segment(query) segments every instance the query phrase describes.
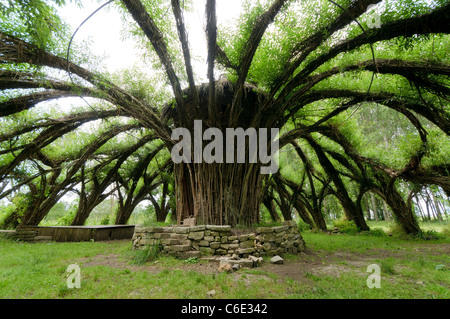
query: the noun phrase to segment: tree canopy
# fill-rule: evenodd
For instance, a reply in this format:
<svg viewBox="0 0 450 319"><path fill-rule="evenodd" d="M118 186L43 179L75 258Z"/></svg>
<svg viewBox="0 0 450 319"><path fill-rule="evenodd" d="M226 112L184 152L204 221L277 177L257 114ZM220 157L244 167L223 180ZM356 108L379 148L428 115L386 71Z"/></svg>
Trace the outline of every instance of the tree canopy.
<svg viewBox="0 0 450 319"><path fill-rule="evenodd" d="M118 195L119 205L115 223L125 225L138 204L144 200L152 201L158 220L164 220L170 208L180 224L186 217L195 217L198 222L220 224L251 224L260 222L263 210L274 220L279 220L277 205L283 219L291 220L295 210L303 221L322 230L326 229L325 212L335 202L348 220L352 220L360 230L368 230L362 204L367 193L383 201L406 232L419 233L413 198L424 188L435 187L440 195L450 196L449 158L450 150L450 55L449 32L450 2L442 0L312 0L244 0L240 15L225 25L218 24L215 0L203 1L206 49L206 83L200 83L198 71L193 66L194 53L188 39L202 35L190 34L184 15L200 5L200 1L158 0L125 0L107 2L122 13L125 32L144 49L149 72L136 68L111 74L99 67L102 63L72 37L74 33L58 16L56 8L66 1L11 0L0 5L0 166L1 198L16 196L16 204L3 223L18 226L39 224L62 197L72 191L80 200L71 224L82 226L94 208L114 192ZM271 175L260 175L261 163L173 163L169 152L175 144L170 133L177 127L193 128L194 120L202 120L206 128L280 128L279 172ZM75 97L77 101L68 107L62 102ZM169 205L169 198L174 199L174 208Z"/></svg>

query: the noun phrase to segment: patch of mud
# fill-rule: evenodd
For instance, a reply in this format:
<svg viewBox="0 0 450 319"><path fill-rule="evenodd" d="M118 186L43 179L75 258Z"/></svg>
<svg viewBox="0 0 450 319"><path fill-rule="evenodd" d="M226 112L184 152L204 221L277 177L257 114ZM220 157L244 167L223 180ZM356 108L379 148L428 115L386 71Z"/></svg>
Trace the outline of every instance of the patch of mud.
<svg viewBox="0 0 450 319"><path fill-rule="evenodd" d="M411 249L393 250L374 249L363 253L359 253L348 251L338 251L334 252L306 250L297 257L285 259L284 264L276 265L265 262L259 267L253 268L254 274L246 273L244 277L240 271L230 274L238 280L243 278L249 284L255 280L260 280L265 278L269 280L272 273L282 279L289 279L305 283L314 283L308 278L311 273L318 276L330 276L338 278L341 274L351 272L361 274L365 273L368 265L375 263L378 260L392 257L397 258L407 256L413 258L419 258L423 254L449 255L450 251L450 244L437 245L423 245L411 247ZM104 266L120 269L127 269L131 271L146 271L150 273L158 273L164 270L169 270L194 271L203 274L218 274L218 262L201 262L194 264L189 263L173 265L165 265L157 261L147 263L143 265L134 265L129 263L121 254L112 253L110 254L102 254L92 257L84 258L79 261L81 267Z"/></svg>

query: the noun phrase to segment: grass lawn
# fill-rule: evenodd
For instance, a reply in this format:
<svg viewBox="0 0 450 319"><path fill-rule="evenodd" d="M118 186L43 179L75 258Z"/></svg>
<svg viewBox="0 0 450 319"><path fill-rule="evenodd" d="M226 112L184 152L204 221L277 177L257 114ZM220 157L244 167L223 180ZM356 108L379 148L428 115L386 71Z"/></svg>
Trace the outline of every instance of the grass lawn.
<svg viewBox="0 0 450 319"><path fill-rule="evenodd" d="M255 299L288 298L326 299L330 298L373 299L383 298L416 299L423 298L448 299L450 295L449 257L450 243L449 239L429 240L382 236L356 235L331 235L306 231L302 233L307 246L307 251L297 256L287 255L283 265L273 265L266 261L261 267L240 270L233 273L218 273L218 264L194 259L183 261L161 255L155 260L140 264L136 263L137 254L131 250L131 241L68 243L20 243L0 238L0 298L34 298L47 299L70 298L100 298L104 299L127 298L156 298L167 299L207 298L209 292L214 290L213 298ZM81 287L70 289L67 285L67 279L70 274L66 271L69 264L78 264L81 272ZM366 270L370 264L376 264L380 270L380 288L368 288L367 281L371 273Z"/></svg>

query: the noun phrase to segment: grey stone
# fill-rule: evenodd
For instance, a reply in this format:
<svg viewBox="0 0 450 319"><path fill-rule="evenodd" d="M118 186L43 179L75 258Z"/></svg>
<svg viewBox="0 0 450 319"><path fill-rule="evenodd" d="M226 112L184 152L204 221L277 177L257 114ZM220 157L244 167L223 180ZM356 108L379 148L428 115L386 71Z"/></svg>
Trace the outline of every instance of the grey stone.
<svg viewBox="0 0 450 319"><path fill-rule="evenodd" d="M284 231L287 231L289 227L287 226L277 226L273 227L274 232L277 233Z"/></svg>
<svg viewBox="0 0 450 319"><path fill-rule="evenodd" d="M271 228L273 227L259 227L257 228L256 229L256 233L272 233L275 231Z"/></svg>
<svg viewBox="0 0 450 319"><path fill-rule="evenodd" d="M202 246L206 247L210 245L210 242L205 240L201 240L198 244L200 245L198 246Z"/></svg>
<svg viewBox="0 0 450 319"><path fill-rule="evenodd" d="M236 254L240 255L243 254L250 254L255 252L255 249L253 248L241 248L236 250Z"/></svg>
<svg viewBox="0 0 450 319"><path fill-rule="evenodd" d="M171 235L170 233L170 238L175 239L181 240L185 240L189 237L188 236L187 234L182 234L172 233Z"/></svg>
<svg viewBox="0 0 450 319"><path fill-rule="evenodd" d="M232 266L232 270L235 271L239 270L239 269L243 267L239 264L235 264Z"/></svg>
<svg viewBox="0 0 450 319"><path fill-rule="evenodd" d="M202 231L198 231L192 232L192 230L191 230L188 236L189 239L196 240L201 240L203 237L204 236L204 232Z"/></svg>
<svg viewBox="0 0 450 319"><path fill-rule="evenodd" d="M189 228L187 227L174 227L174 232L177 234L185 234L189 233Z"/></svg>
<svg viewBox="0 0 450 319"><path fill-rule="evenodd" d="M277 255L273 257L270 260L270 262L273 264L283 264L284 262L283 258L281 258L281 257Z"/></svg>
<svg viewBox="0 0 450 319"><path fill-rule="evenodd" d="M290 221L286 221L282 222L282 224L290 227L297 227L297 223L295 221L291 220Z"/></svg>
<svg viewBox="0 0 450 319"><path fill-rule="evenodd" d="M239 239L241 242L249 240L248 239L248 235L246 234L242 234L244 235L240 235L239 238Z"/></svg>
<svg viewBox="0 0 450 319"><path fill-rule="evenodd" d="M200 225L191 227L190 226L190 230L188 231L193 232L202 231L206 230L206 226L204 225Z"/></svg>
<svg viewBox="0 0 450 319"><path fill-rule="evenodd" d="M237 259L239 260L231 259L224 259L220 260L220 266L227 264L231 265L229 266L240 265L240 267L251 268L253 267L253 261L249 259Z"/></svg>
<svg viewBox="0 0 450 319"><path fill-rule="evenodd" d="M231 226L229 225L219 226L221 225L206 225L206 229L207 229L211 231L222 232L226 232L231 231Z"/></svg>
<svg viewBox="0 0 450 319"><path fill-rule="evenodd" d="M241 241L241 243L239 245L240 248L251 248L255 247L255 244L253 240L248 240L246 241Z"/></svg>
<svg viewBox="0 0 450 319"><path fill-rule="evenodd" d="M274 234L265 234L264 237L264 242L274 242L276 238Z"/></svg>
<svg viewBox="0 0 450 319"><path fill-rule="evenodd" d="M286 232L277 232L279 233L275 233L275 237L278 238L286 238Z"/></svg>
<svg viewBox="0 0 450 319"><path fill-rule="evenodd" d="M201 247L200 246L199 251L201 254L202 255L213 255L215 252L215 250L209 247Z"/></svg>
<svg viewBox="0 0 450 319"><path fill-rule="evenodd" d="M222 248L220 248L216 250L215 253L215 254L220 255L225 255L229 252L228 251Z"/></svg>
<svg viewBox="0 0 450 319"><path fill-rule="evenodd" d="M189 227L195 226L196 224L196 219L194 218L188 218L183 220L183 225Z"/></svg>
<svg viewBox="0 0 450 319"><path fill-rule="evenodd" d="M142 239L139 241L140 245L154 245L158 243L159 242L155 239Z"/></svg>
<svg viewBox="0 0 450 319"><path fill-rule="evenodd" d="M210 246L212 249L216 249L220 247L221 245L221 243L219 242L212 242L211 241Z"/></svg>
<svg viewBox="0 0 450 319"><path fill-rule="evenodd" d="M161 239L166 239L170 238L171 233L155 233L151 235L152 238Z"/></svg>
<svg viewBox="0 0 450 319"><path fill-rule="evenodd" d="M169 251L180 252L182 252L189 251L190 247L191 246L185 245L174 245L170 246L166 246L165 249Z"/></svg>
<svg viewBox="0 0 450 319"><path fill-rule="evenodd" d="M154 233L161 232L164 230L160 227L144 227L146 228L142 228L138 230L139 232L148 233Z"/></svg>
<svg viewBox="0 0 450 319"><path fill-rule="evenodd" d="M177 253L177 257L181 259L196 258L200 258L201 256L202 255L200 251L187 251L183 252L179 252Z"/></svg>
<svg viewBox="0 0 450 319"><path fill-rule="evenodd" d="M167 238L169 239L165 239L161 240L161 244L166 245L177 245L179 244L179 240L171 238Z"/></svg>
<svg viewBox="0 0 450 319"><path fill-rule="evenodd" d="M256 257L251 255L250 257L249 255L249 259L252 260L254 268L255 267L257 267L261 265L263 261L263 258L261 257Z"/></svg>

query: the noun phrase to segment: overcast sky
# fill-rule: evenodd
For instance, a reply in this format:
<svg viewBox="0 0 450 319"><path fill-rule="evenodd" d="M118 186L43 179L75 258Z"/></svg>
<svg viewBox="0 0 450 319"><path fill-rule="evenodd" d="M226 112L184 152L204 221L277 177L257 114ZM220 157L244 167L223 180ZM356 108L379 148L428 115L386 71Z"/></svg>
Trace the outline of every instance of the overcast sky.
<svg viewBox="0 0 450 319"><path fill-rule="evenodd" d="M92 43L92 49L95 54L106 57L103 61L108 70L112 72L122 68L131 66L135 63L137 51L134 49L135 43L131 40L121 41L121 35L122 25L120 16L113 4L111 4L99 11L84 24L77 32L74 41L78 43L87 38L91 39ZM198 56L202 57L206 60L206 44L204 38L203 26L205 25L205 0L193 0L195 11L185 15L185 22L189 29L189 38L190 46L194 56ZM83 1L83 8L78 8L75 4L70 3L60 11L62 16L66 22L70 24L74 30L93 12L102 4L95 1ZM217 16L218 24L238 16L241 6L241 0L217 0ZM204 72L206 72L206 62L197 62L193 61L195 68L200 71L204 68Z"/></svg>

